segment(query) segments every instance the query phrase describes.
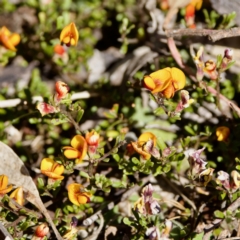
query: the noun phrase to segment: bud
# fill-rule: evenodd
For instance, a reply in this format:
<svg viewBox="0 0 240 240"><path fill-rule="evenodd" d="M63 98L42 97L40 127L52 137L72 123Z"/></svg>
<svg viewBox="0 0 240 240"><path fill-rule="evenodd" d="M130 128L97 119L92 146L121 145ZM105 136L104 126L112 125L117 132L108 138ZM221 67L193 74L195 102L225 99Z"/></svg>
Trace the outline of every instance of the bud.
<svg viewBox="0 0 240 240"><path fill-rule="evenodd" d="M46 237L49 232L49 228L47 224L45 223L43 223L37 227L35 232L35 236L41 238Z"/></svg>
<svg viewBox="0 0 240 240"><path fill-rule="evenodd" d="M59 55L63 55L65 52L65 50L63 46L59 44L58 44L54 46L54 52Z"/></svg>
<svg viewBox="0 0 240 240"><path fill-rule="evenodd" d="M88 145L88 149L89 153L95 154L97 150L100 140L100 135L94 130L90 131L92 132L87 132L85 136L86 141Z"/></svg>
<svg viewBox="0 0 240 240"><path fill-rule="evenodd" d="M57 81L55 85L56 96L56 100L59 101L64 98L65 98L68 93L70 89L67 84L61 81Z"/></svg>
<svg viewBox="0 0 240 240"><path fill-rule="evenodd" d="M229 64L232 60L233 54L233 50L231 49L226 49L224 52L224 56L222 60L221 66L221 70L225 70L227 68L228 62Z"/></svg>

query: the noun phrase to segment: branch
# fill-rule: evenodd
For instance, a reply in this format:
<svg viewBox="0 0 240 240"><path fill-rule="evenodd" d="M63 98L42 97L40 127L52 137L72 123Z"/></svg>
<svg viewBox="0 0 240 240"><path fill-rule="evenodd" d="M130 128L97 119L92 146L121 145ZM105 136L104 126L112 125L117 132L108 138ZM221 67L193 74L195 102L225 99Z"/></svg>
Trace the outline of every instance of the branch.
<svg viewBox="0 0 240 240"><path fill-rule="evenodd" d="M191 36L208 36L208 39L212 41L213 42L220 40L220 39L233 37L240 36L240 27L234 27L234 28L222 30L201 29L169 29L165 31L167 37L172 37Z"/></svg>
<svg viewBox="0 0 240 240"><path fill-rule="evenodd" d="M170 37L169 39L168 37L168 46L173 57L178 64L189 76L194 82L198 82L195 76L195 75L191 69L183 63L182 59L178 50L175 44L174 39ZM217 96L228 104L230 108L234 110L238 115L240 118L240 108L234 103L211 87L207 86L207 91L211 92L213 95L217 97ZM184 28L183 30L185 30Z"/></svg>
<svg viewBox="0 0 240 240"><path fill-rule="evenodd" d="M116 146L107 153L105 154L101 157L97 159L92 160L95 162L99 162L98 163L106 158L111 155L114 151L122 146L126 143L125 139L124 141L119 142L117 146Z"/></svg>

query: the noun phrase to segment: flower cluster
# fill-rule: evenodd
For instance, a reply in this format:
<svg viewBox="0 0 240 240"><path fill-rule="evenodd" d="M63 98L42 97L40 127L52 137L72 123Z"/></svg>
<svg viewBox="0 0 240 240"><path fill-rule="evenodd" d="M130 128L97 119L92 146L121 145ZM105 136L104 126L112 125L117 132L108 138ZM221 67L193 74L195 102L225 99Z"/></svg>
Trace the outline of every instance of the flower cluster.
<svg viewBox="0 0 240 240"><path fill-rule="evenodd" d="M190 164L190 168L193 176L198 176L200 180L200 182L203 182L203 186L206 187L209 182L211 181L213 173L215 169L211 168L206 168L207 162L204 161L200 156L202 152L203 152L205 148L203 148L189 154L189 158L188 159ZM223 171L218 171L217 174L218 175L215 181L217 184L222 186L228 191L232 192L237 191L240 187L240 175L238 171L234 170L231 173L232 180L230 182L230 178L229 174Z"/></svg>
<svg viewBox="0 0 240 240"><path fill-rule="evenodd" d="M141 134L137 142L132 142L127 146L128 152L130 155L136 152L140 154L140 155L144 160L148 160L153 156L156 158L160 158L160 154L158 149L156 148L156 144L157 140L156 136L150 132L146 132L142 134Z"/></svg>
<svg viewBox="0 0 240 240"><path fill-rule="evenodd" d="M63 147L63 153L66 158L76 160L76 164L78 164L82 162L84 158L87 154L88 153L90 157L94 155L96 152L100 142L100 135L94 130L90 131L92 132L87 132L85 136L85 139L83 136L79 135L74 136L71 141L71 146L67 146Z"/></svg>
<svg viewBox="0 0 240 240"><path fill-rule="evenodd" d="M173 97L176 91L183 89L186 83L186 79L185 75L180 69L176 68L175 67L171 68L168 67L157 71L152 73L151 74L144 77L144 87L145 87L150 90L153 94L160 93L166 98L168 99Z"/></svg>
<svg viewBox="0 0 240 240"><path fill-rule="evenodd" d="M196 77L198 81L201 81L203 78L205 73L211 80L216 80L218 77L218 71L225 71L227 68L228 64L232 61L233 51L230 49L226 49L223 57L220 64L220 68L218 69L217 70L217 65L215 61L211 60L205 61L203 59L203 54L204 48L201 46L198 51L195 57L194 55L193 58L197 68L197 72Z"/></svg>
<svg viewBox="0 0 240 240"><path fill-rule="evenodd" d="M8 49L14 51L18 50L15 47L19 44L20 40L21 39L19 34L15 33L11 33L7 27L3 26L0 30L0 42L2 42L3 46Z"/></svg>

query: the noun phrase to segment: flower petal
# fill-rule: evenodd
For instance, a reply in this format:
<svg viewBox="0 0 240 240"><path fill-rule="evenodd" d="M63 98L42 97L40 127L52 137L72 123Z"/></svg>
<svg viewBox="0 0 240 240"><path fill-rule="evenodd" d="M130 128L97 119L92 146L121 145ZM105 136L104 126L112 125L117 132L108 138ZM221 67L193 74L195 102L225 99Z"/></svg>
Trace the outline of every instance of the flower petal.
<svg viewBox="0 0 240 240"><path fill-rule="evenodd" d="M148 76L145 76L143 82L144 80L144 87L145 87L150 90L154 90L156 87L156 86L155 82L154 82L152 77Z"/></svg>
<svg viewBox="0 0 240 240"><path fill-rule="evenodd" d="M184 87L186 83L186 79L185 75L182 70L181 70L177 68L173 67L171 70L172 79L174 83L177 83L177 88L175 88L175 90L179 90L183 88L184 88Z"/></svg>
<svg viewBox="0 0 240 240"><path fill-rule="evenodd" d="M148 153L143 150L141 146L139 146L137 142L131 142L132 146L136 152L140 154L145 160L149 160L151 158L151 154Z"/></svg>
<svg viewBox="0 0 240 240"><path fill-rule="evenodd" d="M82 194L78 195L78 200L79 204L84 204L90 202L90 197L91 195L87 193L80 193Z"/></svg>
<svg viewBox="0 0 240 240"><path fill-rule="evenodd" d="M62 176L53 172L49 171L46 171L42 170L42 172L41 170L42 174L46 175L46 176L55 180L63 180L64 178L64 176Z"/></svg>
<svg viewBox="0 0 240 240"><path fill-rule="evenodd" d="M80 184L76 183L71 183L73 184L69 184L68 187L68 196L70 201L74 204L78 206L81 204L78 201L78 195L82 192L79 190L82 190L80 189L84 187Z"/></svg>
<svg viewBox="0 0 240 240"><path fill-rule="evenodd" d="M151 139L153 141L153 145L156 146L156 142L157 138L156 137L153 133L149 132L144 132L143 135L142 133L138 139L138 143L141 147L142 146L148 141Z"/></svg>
<svg viewBox="0 0 240 240"><path fill-rule="evenodd" d="M23 188L21 187L19 187L13 191L10 195L10 198L14 199L19 205L23 206L24 202L23 193Z"/></svg>
<svg viewBox="0 0 240 240"><path fill-rule="evenodd" d="M13 46L14 46L18 45L21 39L19 34L15 33L13 33L9 38L9 39Z"/></svg>
<svg viewBox="0 0 240 240"><path fill-rule="evenodd" d="M55 162L52 168L52 172L57 175L62 175L64 171L64 166L60 164L59 164L56 162Z"/></svg>
<svg viewBox="0 0 240 240"><path fill-rule="evenodd" d="M0 190L5 189L7 187L8 181L8 177L5 175L1 175L0 178Z"/></svg>
<svg viewBox="0 0 240 240"><path fill-rule="evenodd" d="M64 151L64 153L63 151L65 157L69 159L75 159L79 157L79 151L71 147L63 147Z"/></svg>
<svg viewBox="0 0 240 240"><path fill-rule="evenodd" d="M53 159L49 158L44 158L41 163L40 167L41 171L51 171L52 168L55 162Z"/></svg>
<svg viewBox="0 0 240 240"><path fill-rule="evenodd" d="M175 93L175 89L173 85L171 84L161 93L168 99L173 97Z"/></svg>
<svg viewBox="0 0 240 240"><path fill-rule="evenodd" d="M168 86L171 82L171 73L170 68L166 68L159 70L150 74L150 76L153 80L156 86L155 89L153 89L152 93L155 93L160 92L167 88Z"/></svg>

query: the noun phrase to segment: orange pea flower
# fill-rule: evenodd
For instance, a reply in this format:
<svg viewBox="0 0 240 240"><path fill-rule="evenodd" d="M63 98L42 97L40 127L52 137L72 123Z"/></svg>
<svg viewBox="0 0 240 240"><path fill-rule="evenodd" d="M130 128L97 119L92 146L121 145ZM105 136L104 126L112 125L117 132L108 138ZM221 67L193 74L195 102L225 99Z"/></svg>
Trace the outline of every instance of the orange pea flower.
<svg viewBox="0 0 240 240"><path fill-rule="evenodd" d="M75 135L71 141L71 146L69 146L63 147L64 152L63 152L65 157L69 159L76 159L76 164L81 163L84 157L86 156L87 152L87 143L85 139L80 135Z"/></svg>
<svg viewBox="0 0 240 240"><path fill-rule="evenodd" d="M88 151L91 153L95 154L100 141L100 135L94 130L90 131L92 132L87 132L85 136L86 141L88 145Z"/></svg>
<svg viewBox="0 0 240 240"><path fill-rule="evenodd" d="M23 188L21 187L19 187L13 191L10 195L10 198L14 199L19 205L23 206L24 202L23 193Z"/></svg>
<svg viewBox="0 0 240 240"><path fill-rule="evenodd" d="M84 190L84 188L81 184L75 183L71 183L73 184L68 185L68 196L71 202L76 205L79 206L82 204L86 204L86 203L90 202L90 199L92 195L91 193Z"/></svg>
<svg viewBox="0 0 240 240"><path fill-rule="evenodd" d="M5 175L0 175L0 195L3 195L11 191L12 189L12 185L7 186L8 184L8 177Z"/></svg>
<svg viewBox="0 0 240 240"><path fill-rule="evenodd" d="M62 180L65 178L62 175L64 171L64 166L54 161L53 159L49 158L44 158L41 163L40 170L41 168L41 173L45 175L54 180Z"/></svg>
<svg viewBox="0 0 240 240"><path fill-rule="evenodd" d="M70 89L67 84L61 81L57 81L55 85L56 97L57 101L61 100L61 99L65 98L68 93Z"/></svg>
<svg viewBox="0 0 240 240"><path fill-rule="evenodd" d="M142 134L141 134L137 142L131 142L133 149L143 157L143 159L147 160L151 158L151 154L152 155L157 158L159 158L160 155L159 152L155 146L156 146L156 141L157 139L155 135L150 132L146 132Z"/></svg>
<svg viewBox="0 0 240 240"><path fill-rule="evenodd" d="M70 25L65 26L61 32L60 37L60 41L67 45L68 47L71 46L76 46L78 42L79 36L79 34L77 29L74 23L73 22L69 24Z"/></svg>
<svg viewBox="0 0 240 240"><path fill-rule="evenodd" d="M216 134L218 142L219 141L227 141L228 138L230 134L230 129L228 127L222 126L220 128L219 126L216 130Z"/></svg>
<svg viewBox="0 0 240 240"><path fill-rule="evenodd" d="M174 67L172 68L167 67L167 68L162 69L152 73L148 76L144 76L144 86L148 89L154 94L155 93L162 93L164 97L168 98L168 99L173 97L176 91L180 90L181 89L185 86L186 82L186 78L184 73L179 69Z"/></svg>
<svg viewBox="0 0 240 240"><path fill-rule="evenodd" d="M6 48L10 50L14 51L18 50L14 47L19 44L20 40L20 35L16 33L11 33L4 25L0 30L0 40L4 46Z"/></svg>

